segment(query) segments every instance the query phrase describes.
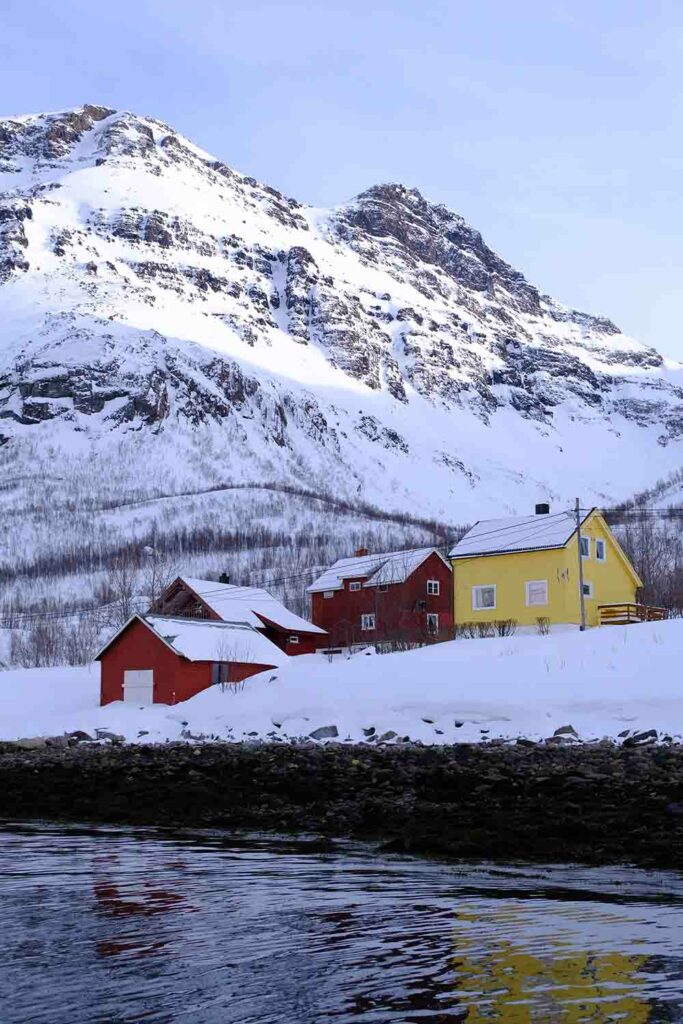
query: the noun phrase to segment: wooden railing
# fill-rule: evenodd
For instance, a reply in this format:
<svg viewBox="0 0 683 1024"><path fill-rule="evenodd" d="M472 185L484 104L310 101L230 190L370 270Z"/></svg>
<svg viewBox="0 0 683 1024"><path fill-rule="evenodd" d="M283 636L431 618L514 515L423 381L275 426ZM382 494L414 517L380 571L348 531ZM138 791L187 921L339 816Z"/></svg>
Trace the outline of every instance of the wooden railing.
<svg viewBox="0 0 683 1024"><path fill-rule="evenodd" d="M626 624L650 621L658 621L666 618L666 609L642 604L630 603L614 603L616 604L599 605L598 609L600 620L600 625L617 624Z"/></svg>

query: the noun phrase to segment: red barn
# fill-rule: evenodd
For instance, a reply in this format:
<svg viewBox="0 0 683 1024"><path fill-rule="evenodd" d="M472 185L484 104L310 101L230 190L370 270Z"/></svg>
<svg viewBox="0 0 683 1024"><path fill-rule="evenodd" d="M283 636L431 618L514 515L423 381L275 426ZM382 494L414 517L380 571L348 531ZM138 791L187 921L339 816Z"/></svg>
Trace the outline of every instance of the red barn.
<svg viewBox="0 0 683 1024"><path fill-rule="evenodd" d="M151 611L157 614L221 621L244 622L262 634L288 655L295 655L313 653L318 647L327 645L328 641L325 630L293 613L264 589L179 576L164 592Z"/></svg>
<svg viewBox="0 0 683 1024"><path fill-rule="evenodd" d="M450 636L453 622L452 567L435 547L416 550L369 555L363 548L354 557L339 560L322 574L307 590L312 596L312 619L328 632L333 645L396 640L418 642Z"/></svg>
<svg viewBox="0 0 683 1024"><path fill-rule="evenodd" d="M186 700L213 684L238 682L257 673L283 664L289 659L281 650L249 625L197 619L134 615L108 642L96 656L101 663L101 705L121 700L141 706L154 703L173 704Z"/></svg>

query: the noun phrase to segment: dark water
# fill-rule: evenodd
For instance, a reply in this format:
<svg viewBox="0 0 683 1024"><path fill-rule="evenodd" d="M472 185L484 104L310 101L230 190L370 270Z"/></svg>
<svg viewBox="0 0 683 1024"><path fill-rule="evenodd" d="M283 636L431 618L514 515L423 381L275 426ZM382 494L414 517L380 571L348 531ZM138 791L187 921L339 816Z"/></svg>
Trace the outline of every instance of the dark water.
<svg viewBox="0 0 683 1024"><path fill-rule="evenodd" d="M378 855L369 847L340 844L325 853L314 841L199 834L168 835L151 830L87 829L13 825L0 828L0 1024L139 1024L257 1024L408 1022L503 1021L507 1024L683 1021L683 875L624 869L463 866Z"/></svg>

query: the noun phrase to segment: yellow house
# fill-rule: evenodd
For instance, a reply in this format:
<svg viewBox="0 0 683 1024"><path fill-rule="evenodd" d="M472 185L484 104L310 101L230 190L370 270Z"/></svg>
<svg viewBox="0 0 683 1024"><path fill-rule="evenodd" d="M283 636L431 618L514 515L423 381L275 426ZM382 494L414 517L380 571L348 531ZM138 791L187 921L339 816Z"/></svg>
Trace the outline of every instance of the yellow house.
<svg viewBox="0 0 683 1024"><path fill-rule="evenodd" d="M455 624L513 619L520 625L536 625L538 618L547 618L552 623L580 623L580 589L576 515L573 511L550 514L548 505L537 505L535 515L477 522L450 552L453 567ZM586 626L595 626L604 621L629 621L642 617L640 612L613 608L600 610L601 606L637 606L637 590L643 584L600 512L593 508L581 521L583 588Z"/></svg>

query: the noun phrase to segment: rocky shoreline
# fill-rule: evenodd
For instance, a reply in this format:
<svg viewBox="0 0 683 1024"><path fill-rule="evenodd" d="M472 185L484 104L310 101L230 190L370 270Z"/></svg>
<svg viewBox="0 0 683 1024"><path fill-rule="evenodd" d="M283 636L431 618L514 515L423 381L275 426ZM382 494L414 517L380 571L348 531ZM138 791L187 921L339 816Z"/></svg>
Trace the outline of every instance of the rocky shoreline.
<svg viewBox="0 0 683 1024"><path fill-rule="evenodd" d="M683 865L683 746L617 746L607 743L576 746L544 746L522 741L514 745L459 745L450 747L245 744L98 745L85 743L24 749L15 744L0 744L0 816L4 819L45 819L147 825L312 832L327 836L379 840L387 849L462 858L557 862L626 863L673 869Z"/></svg>

